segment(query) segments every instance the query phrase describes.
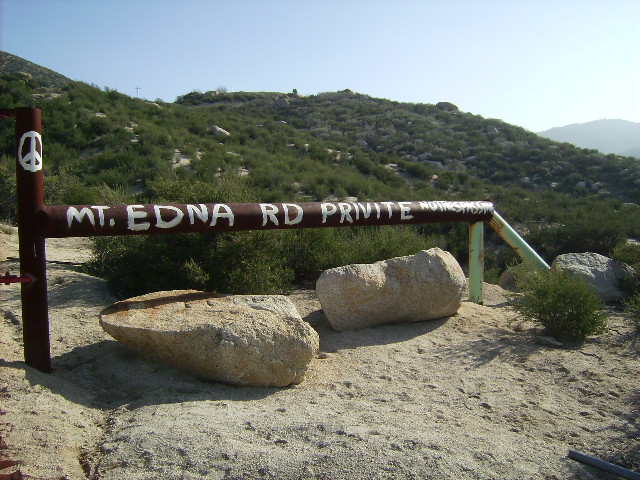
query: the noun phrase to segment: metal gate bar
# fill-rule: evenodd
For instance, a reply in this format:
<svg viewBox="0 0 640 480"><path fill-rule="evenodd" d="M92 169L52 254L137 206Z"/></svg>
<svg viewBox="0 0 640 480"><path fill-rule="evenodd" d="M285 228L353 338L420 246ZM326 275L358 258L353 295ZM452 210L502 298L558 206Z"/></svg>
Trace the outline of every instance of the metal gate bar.
<svg viewBox="0 0 640 480"><path fill-rule="evenodd" d="M494 210L490 202L450 202L412 201L408 202L330 202L276 203L157 204L135 205L99 205L43 206L38 213L38 232L45 237L63 237L150 234L277 229L333 227L411 224L454 222L481 222L491 220Z"/></svg>

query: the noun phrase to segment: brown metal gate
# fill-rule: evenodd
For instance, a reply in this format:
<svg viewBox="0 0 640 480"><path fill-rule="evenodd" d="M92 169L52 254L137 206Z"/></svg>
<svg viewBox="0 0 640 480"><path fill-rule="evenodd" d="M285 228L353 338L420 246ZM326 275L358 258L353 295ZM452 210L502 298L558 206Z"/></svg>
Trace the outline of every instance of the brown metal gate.
<svg viewBox="0 0 640 480"><path fill-rule="evenodd" d="M481 223L493 219L494 209L490 202L456 202L434 201L386 202L245 203L114 205L66 205L48 206L44 204L42 127L40 110L33 108L0 109L0 118L15 117L20 277L12 276L4 279L21 283L22 316L25 363L44 372L51 372L46 266L45 239L52 237L156 234L186 232L223 231L409 224L447 222L468 222L475 233L470 254L470 277L477 293L474 300L482 303L482 252Z"/></svg>

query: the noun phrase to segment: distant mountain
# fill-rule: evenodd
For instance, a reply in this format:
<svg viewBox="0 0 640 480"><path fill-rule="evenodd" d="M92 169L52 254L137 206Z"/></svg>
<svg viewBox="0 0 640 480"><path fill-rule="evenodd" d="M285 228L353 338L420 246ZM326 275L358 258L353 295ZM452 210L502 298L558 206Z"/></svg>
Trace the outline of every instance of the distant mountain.
<svg viewBox="0 0 640 480"><path fill-rule="evenodd" d="M12 74L23 73L29 75L38 87L53 88L61 87L72 80L54 71L36 64L4 51L0 51L0 73L5 74Z"/></svg>
<svg viewBox="0 0 640 480"><path fill-rule="evenodd" d="M640 157L640 123L621 120L603 119L580 124L573 124L561 127L555 127L539 133L543 137L558 141L571 143L582 148L596 149L604 153L611 153L620 155Z"/></svg>

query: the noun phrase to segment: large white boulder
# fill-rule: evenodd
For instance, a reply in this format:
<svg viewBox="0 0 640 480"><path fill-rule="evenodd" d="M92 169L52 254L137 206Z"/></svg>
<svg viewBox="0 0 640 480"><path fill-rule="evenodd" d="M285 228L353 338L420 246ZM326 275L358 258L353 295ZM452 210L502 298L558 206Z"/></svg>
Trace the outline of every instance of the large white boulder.
<svg viewBox="0 0 640 480"><path fill-rule="evenodd" d="M325 314L332 327L337 330L350 330L390 323L423 321L454 315L461 305L466 286L464 273L454 257L449 253L436 247L412 256L399 257L370 264L354 264L327 270L322 273L316 284L316 292Z"/></svg>
<svg viewBox="0 0 640 480"><path fill-rule="evenodd" d="M284 296L224 296L194 291L170 291L149 294L118 302L104 310L99 317L102 328L114 338L144 357L171 367L194 374L204 379L240 386L284 386L302 381L309 363L318 351L319 339L314 329L301 318L292 302Z"/></svg>
<svg viewBox="0 0 640 480"><path fill-rule="evenodd" d="M621 299L628 295L621 286L625 276L633 274L631 269L623 264L605 256L595 253L569 253L560 255L552 262L552 268L570 272L576 275L592 286L597 294L601 297L603 301L613 301Z"/></svg>

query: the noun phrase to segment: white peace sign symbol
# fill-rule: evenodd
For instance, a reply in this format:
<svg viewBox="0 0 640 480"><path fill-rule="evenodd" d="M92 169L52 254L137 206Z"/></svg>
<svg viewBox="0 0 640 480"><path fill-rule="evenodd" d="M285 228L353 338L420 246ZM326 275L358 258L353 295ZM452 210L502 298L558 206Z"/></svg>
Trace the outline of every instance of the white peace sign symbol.
<svg viewBox="0 0 640 480"><path fill-rule="evenodd" d="M20 164L26 171L35 172L42 169L42 141L41 136L38 132L30 131L23 134L19 144L18 155ZM30 139L29 151L26 155L22 156L22 149L27 139ZM38 150L38 142L40 147Z"/></svg>

